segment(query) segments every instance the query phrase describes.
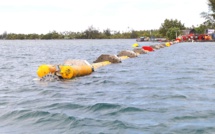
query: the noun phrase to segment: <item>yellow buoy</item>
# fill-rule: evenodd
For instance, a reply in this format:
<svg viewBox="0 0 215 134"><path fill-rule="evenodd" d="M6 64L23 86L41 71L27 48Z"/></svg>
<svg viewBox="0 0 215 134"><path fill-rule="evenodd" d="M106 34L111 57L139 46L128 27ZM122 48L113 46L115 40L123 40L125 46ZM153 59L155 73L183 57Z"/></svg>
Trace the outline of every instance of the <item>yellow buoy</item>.
<svg viewBox="0 0 215 134"><path fill-rule="evenodd" d="M44 65L39 66L37 71L37 75L41 78L49 73L53 73L57 71L56 70L55 66L46 64L42 64Z"/></svg>
<svg viewBox="0 0 215 134"><path fill-rule="evenodd" d="M67 79L71 79L75 77L88 75L92 73L92 71L93 71L91 66L86 65L82 66L75 66L61 65L60 68L60 73L62 78Z"/></svg>
<svg viewBox="0 0 215 134"><path fill-rule="evenodd" d="M60 73L62 77L62 78L66 79L70 79L74 77L74 69L70 66L64 65L66 66L60 66Z"/></svg>
<svg viewBox="0 0 215 134"><path fill-rule="evenodd" d="M82 76L90 74L92 71L92 65L89 64L86 60L71 59L67 60L65 63L64 61L64 65L61 65L61 68L67 69L65 70L63 70L61 69L62 74L64 74L64 76L62 76L63 78L70 79L78 76ZM67 72L72 71L69 73ZM66 73L64 72L66 71ZM73 71L73 75L72 73Z"/></svg>
<svg viewBox="0 0 215 134"><path fill-rule="evenodd" d="M168 48L171 44L169 42L166 42L165 44Z"/></svg>
<svg viewBox="0 0 215 134"><path fill-rule="evenodd" d="M105 61L101 62L93 63L92 66L95 70L103 66L105 66L111 64L111 62L109 61Z"/></svg>
<svg viewBox="0 0 215 134"><path fill-rule="evenodd" d="M50 73L54 74L58 74L57 75L62 77L64 79L71 79L75 77L87 75L92 73L93 70L91 65L76 66L64 65L59 65L59 69L56 69L57 67L53 65L44 64L40 66L39 66L37 71L37 75L41 78L45 76Z"/></svg>
<svg viewBox="0 0 215 134"><path fill-rule="evenodd" d="M134 47L138 47L140 45L137 43L135 43L131 46Z"/></svg>
<svg viewBox="0 0 215 134"><path fill-rule="evenodd" d="M119 58L122 60L128 59L130 57L126 56L120 56Z"/></svg>
<svg viewBox="0 0 215 134"><path fill-rule="evenodd" d="M83 76L91 74L92 72L93 71L91 66L86 66L88 65L84 66L77 66L79 72L79 76Z"/></svg>

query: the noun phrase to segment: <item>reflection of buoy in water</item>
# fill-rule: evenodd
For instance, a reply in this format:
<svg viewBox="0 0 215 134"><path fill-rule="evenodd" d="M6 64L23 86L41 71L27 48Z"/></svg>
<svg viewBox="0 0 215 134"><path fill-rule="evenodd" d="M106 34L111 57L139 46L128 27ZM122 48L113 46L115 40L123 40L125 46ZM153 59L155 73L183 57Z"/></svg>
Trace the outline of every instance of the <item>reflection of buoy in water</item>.
<svg viewBox="0 0 215 134"><path fill-rule="evenodd" d="M143 46L142 49L149 51L150 52L155 50L151 47L149 46Z"/></svg>
<svg viewBox="0 0 215 134"><path fill-rule="evenodd" d="M140 45L137 43L135 43L131 46L134 47L138 47Z"/></svg>

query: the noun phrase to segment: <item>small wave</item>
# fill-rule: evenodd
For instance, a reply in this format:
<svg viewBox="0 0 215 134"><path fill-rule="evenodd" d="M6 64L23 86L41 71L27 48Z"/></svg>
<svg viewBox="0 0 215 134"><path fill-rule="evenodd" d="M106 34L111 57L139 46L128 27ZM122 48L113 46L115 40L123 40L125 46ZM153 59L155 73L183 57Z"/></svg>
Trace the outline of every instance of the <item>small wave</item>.
<svg viewBox="0 0 215 134"><path fill-rule="evenodd" d="M65 115L67 114L57 113L49 113L49 115L44 117L45 118L39 118L33 123L36 124L53 124L57 126L63 126L67 125L71 123L73 123L77 121L76 117Z"/></svg>
<svg viewBox="0 0 215 134"><path fill-rule="evenodd" d="M131 70L121 69L123 70L119 70L119 73L129 72Z"/></svg>
<svg viewBox="0 0 215 134"><path fill-rule="evenodd" d="M53 91L49 90L44 90L40 92L39 95L49 95L53 93Z"/></svg>
<svg viewBox="0 0 215 134"><path fill-rule="evenodd" d="M96 78L97 79L92 79L89 81L90 80L84 81L82 81L81 85L86 85L84 86L92 85L93 84L98 86L99 85L104 85L104 84L109 86L110 85L116 85L116 82L110 79L103 79L105 78L100 79ZM85 77L87 77L86 75Z"/></svg>
<svg viewBox="0 0 215 134"><path fill-rule="evenodd" d="M94 105L93 105L89 107L88 106L89 110L96 111L104 110L111 109L116 109L121 107L121 106L116 104L102 103L98 103Z"/></svg>
<svg viewBox="0 0 215 134"><path fill-rule="evenodd" d="M103 130L103 132L102 133L107 132L111 132L116 133L115 129L116 130L124 130L130 128L135 129L137 128L133 125L124 121L114 119L112 120L95 119L89 118L85 118L77 120L74 123L70 124L70 128L78 133L87 133L92 132L101 134L101 132L99 132L97 131ZM82 129L79 129L80 128Z"/></svg>
<svg viewBox="0 0 215 134"><path fill-rule="evenodd" d="M3 104L3 106L9 103L7 102L0 102L0 106L2 106Z"/></svg>
<svg viewBox="0 0 215 134"><path fill-rule="evenodd" d="M30 118L37 117L45 116L49 114L49 112L42 111L38 111L24 110L15 110L17 111L13 111L8 113L1 116L1 119L11 119L18 120L22 120Z"/></svg>
<svg viewBox="0 0 215 134"><path fill-rule="evenodd" d="M196 117L195 116L187 115L186 116L174 117L173 121L174 120L185 120L196 119Z"/></svg>
<svg viewBox="0 0 215 134"><path fill-rule="evenodd" d="M109 80L103 80L101 81L100 82L100 83L105 84L115 84L115 81Z"/></svg>
<svg viewBox="0 0 215 134"><path fill-rule="evenodd" d="M83 108L84 106L78 104L66 103L56 103L43 107L44 108L57 109L74 109Z"/></svg>
<svg viewBox="0 0 215 134"><path fill-rule="evenodd" d="M27 57L25 56L29 57L27 56L33 56L33 54L25 53L23 53L22 56Z"/></svg>
<svg viewBox="0 0 215 134"><path fill-rule="evenodd" d="M118 129L119 128L128 128L128 125L125 123L119 120L116 120L114 121L110 124L113 124L111 125Z"/></svg>
<svg viewBox="0 0 215 134"><path fill-rule="evenodd" d="M17 111L13 111L2 115L0 118L3 119L15 118L19 117L19 116L24 114L30 111L28 110L15 110Z"/></svg>
<svg viewBox="0 0 215 134"><path fill-rule="evenodd" d="M208 125L203 124L205 125L201 124L202 125L178 125L177 127L173 128L171 128L169 132L166 133L175 133L179 134L177 133L186 134L206 134L204 133L209 134L213 134L215 130L215 128L214 127L207 124Z"/></svg>
<svg viewBox="0 0 215 134"><path fill-rule="evenodd" d="M174 95L162 96L158 96L162 99L187 99L188 97L187 96L178 94L179 95Z"/></svg>
<svg viewBox="0 0 215 134"><path fill-rule="evenodd" d="M124 130L129 128L136 129L138 129L137 128L133 126L133 125L123 121L119 120L108 120L100 119L86 118L82 118L84 119L79 119L75 121L68 126L67 132L70 133L84 133L95 134L118 133L121 129L123 133L124 131Z"/></svg>
<svg viewBox="0 0 215 134"><path fill-rule="evenodd" d="M65 125L66 124L70 123L77 120L76 119L76 118L72 116L69 116L65 114L59 113L53 113L46 111L41 111L23 110L18 110L5 114L2 116L0 118L2 121L7 119L9 124L5 124L5 125L9 125L16 124L19 122L23 122L20 124L25 125L29 125L29 123L32 124L41 125L41 126L47 123L49 124L54 123L52 124L56 124L60 123ZM28 123L26 122L27 120L28 122Z"/></svg>
<svg viewBox="0 0 215 134"><path fill-rule="evenodd" d="M156 99L167 100L172 99L170 100L175 99L183 99L181 100L186 99L184 100L188 99L188 97L184 95L177 94L175 95L152 95L152 98Z"/></svg>
<svg viewBox="0 0 215 134"><path fill-rule="evenodd" d="M15 119L18 120L23 120L31 118L44 117L50 114L49 112L45 111L28 111L28 112L21 114Z"/></svg>
<svg viewBox="0 0 215 134"><path fill-rule="evenodd" d="M170 98L174 98L183 99L187 99L187 96L183 95L172 95L174 96L170 96Z"/></svg>
<svg viewBox="0 0 215 134"><path fill-rule="evenodd" d="M122 129L135 128L134 125L128 123L120 120L115 120L107 122L103 125L110 127L108 128L112 129L118 129L116 130Z"/></svg>
<svg viewBox="0 0 215 134"><path fill-rule="evenodd" d="M139 112L144 110L138 108L132 107L125 107L127 108L120 109L119 112Z"/></svg>
<svg viewBox="0 0 215 134"><path fill-rule="evenodd" d="M115 115L118 115L124 113L132 113L137 112L148 111L148 110L136 108L134 107L125 107L127 108L122 108L118 110L107 114L108 115L113 115L111 116Z"/></svg>
<svg viewBox="0 0 215 134"><path fill-rule="evenodd" d="M173 121L177 120L181 121L182 120L189 120L204 119L209 119L214 118L215 114L214 112L209 113L205 114L201 113L189 115L178 116L173 118L172 120L175 120Z"/></svg>

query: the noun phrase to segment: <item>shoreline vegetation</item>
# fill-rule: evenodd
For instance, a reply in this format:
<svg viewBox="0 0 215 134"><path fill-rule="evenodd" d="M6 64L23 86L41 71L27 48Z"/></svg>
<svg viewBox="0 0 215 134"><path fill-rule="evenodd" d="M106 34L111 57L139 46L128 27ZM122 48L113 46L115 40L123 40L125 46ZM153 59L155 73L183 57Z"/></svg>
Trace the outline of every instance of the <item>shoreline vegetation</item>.
<svg viewBox="0 0 215 134"><path fill-rule="evenodd" d="M166 19L161 25L159 29L147 30L138 30L140 31L135 30L131 30L126 32L114 31L108 28L102 31L100 31L93 26L89 26L85 31L81 32L63 31L65 32L50 31L49 33L45 34L37 34L35 33L27 34L7 33L6 31L2 34L0 34L0 40L43 40L62 39L68 39L66 40L73 39L136 39L140 37L157 38L165 38L169 40L173 40L177 37L175 36L178 35L182 34L182 30L189 29L196 29L194 30L199 34L203 34L207 28L209 28L210 27L205 24L201 24L200 26L196 27L189 28L184 26L181 22L176 19L177 20L172 20Z"/></svg>
<svg viewBox="0 0 215 134"><path fill-rule="evenodd" d="M165 38L168 40L173 40L177 38L177 36L181 35L184 33L181 31L188 29L193 29L195 32L195 34L204 34L207 28L208 29L215 29L215 0L208 0L208 4L209 10L208 12L203 12L199 15L206 20L206 21L199 25L190 27L185 27L181 22L176 19L175 20L171 19L165 19L163 23L161 25L159 29L147 30L131 30L126 32L114 31L108 28L102 31L100 31L93 26L89 26L85 31L81 32L76 32L68 31L62 32L52 31L46 34L38 34L34 33L30 34L25 34L7 33L6 31L2 34L0 34L0 39L7 40L32 40L39 39L43 40L56 39L133 39L141 37L156 38Z"/></svg>
<svg viewBox="0 0 215 134"><path fill-rule="evenodd" d="M97 30L97 29L92 26L88 27L85 31L81 32L77 32L67 31L63 32L51 31L49 33L45 34L38 34L34 33L30 34L25 34L7 33L6 31L2 34L0 35L0 39L13 40L19 39L21 40L42 39L40 40L59 39L134 39L139 37L142 36L148 37L152 36L157 38L161 38L162 36L159 32L159 30L142 30L138 31L132 30L125 32L115 31L111 30L108 28L102 31Z"/></svg>

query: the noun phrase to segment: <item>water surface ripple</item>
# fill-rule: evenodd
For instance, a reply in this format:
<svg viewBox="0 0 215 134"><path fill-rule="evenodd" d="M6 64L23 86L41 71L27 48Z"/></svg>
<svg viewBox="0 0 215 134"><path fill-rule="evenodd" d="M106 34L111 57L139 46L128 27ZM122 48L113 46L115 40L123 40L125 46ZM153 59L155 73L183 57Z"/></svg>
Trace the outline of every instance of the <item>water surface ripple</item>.
<svg viewBox="0 0 215 134"><path fill-rule="evenodd" d="M0 40L0 59L1 63L0 68L0 133L5 134L45 134L49 133L54 134L69 134L73 133L106 134L118 133L129 134L143 134L167 133L172 134L179 133L183 134L188 133L190 134L215 133L215 107L213 107L215 100L215 68L214 64L215 52L215 43L181 43L152 52L132 59L128 59L119 64L112 64L99 69L91 75L66 81L46 82L35 81L37 67L42 64L59 64L68 59L85 59L91 63L101 54L116 54L123 50L130 50L134 40L120 39L118 40L25 40L15 40L11 41L5 40ZM154 42L142 42L139 46L154 44L159 44Z"/></svg>

